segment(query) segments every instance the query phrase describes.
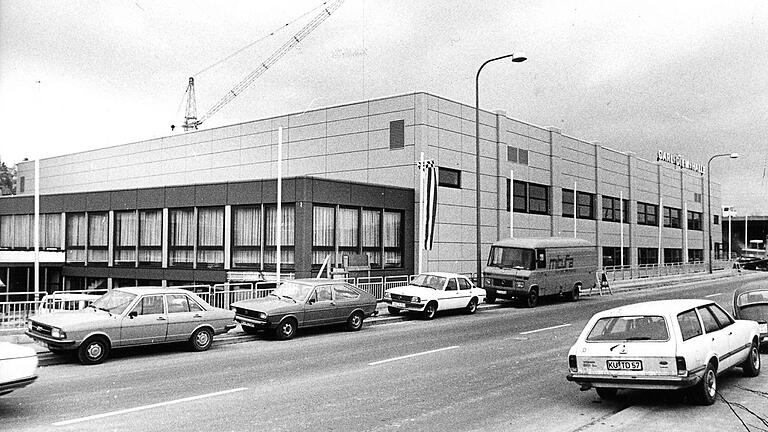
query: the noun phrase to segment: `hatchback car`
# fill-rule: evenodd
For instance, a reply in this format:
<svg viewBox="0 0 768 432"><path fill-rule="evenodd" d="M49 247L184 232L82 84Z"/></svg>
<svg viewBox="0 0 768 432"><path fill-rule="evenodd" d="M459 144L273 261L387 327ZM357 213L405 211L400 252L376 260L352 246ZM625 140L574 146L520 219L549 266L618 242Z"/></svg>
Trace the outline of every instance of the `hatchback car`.
<svg viewBox="0 0 768 432"><path fill-rule="evenodd" d="M0 342L0 395L4 395L28 385L35 381L37 378L38 357L34 349L28 346L24 346L7 342Z"/></svg>
<svg viewBox="0 0 768 432"><path fill-rule="evenodd" d="M761 280L748 283L734 291L733 304L734 316L738 319L752 320L758 322L760 327L761 343L764 344L768 341L768 280Z"/></svg>
<svg viewBox="0 0 768 432"><path fill-rule="evenodd" d="M26 335L45 345L55 354L75 350L82 364L97 364L105 360L112 348L188 341L193 350L202 351L210 348L214 335L224 333L235 327L234 314L229 310L213 307L196 295L184 289L151 287L114 288L85 309L64 314L45 314L32 316L27 322Z"/></svg>
<svg viewBox="0 0 768 432"><path fill-rule="evenodd" d="M298 279L283 281L268 297L241 301L232 304L231 308L235 313L235 320L240 323L244 332L254 334L261 330L271 330L279 340L290 339L294 337L298 328L345 323L348 330L355 331L362 329L364 319L375 314L377 301L374 296L346 282L329 279Z"/></svg>
<svg viewBox="0 0 768 432"><path fill-rule="evenodd" d="M387 289L384 294L384 300L388 305L389 314L397 314L403 311L420 312L426 320L434 318L438 310L462 309L471 314L475 312L480 301L485 298L485 290L478 288L465 276L453 273L432 272L418 275L406 286Z"/></svg>
<svg viewBox="0 0 768 432"><path fill-rule="evenodd" d="M580 384L582 390L595 389L601 398L613 398L619 389L678 389L689 388L694 399L705 405L713 404L716 395L718 375L733 367L741 367L746 376L755 377L760 373L759 330L755 321L735 320L715 302L704 300L665 300L628 305L597 313L589 321L576 342L570 350L568 359L570 372L567 376L567 380Z"/></svg>

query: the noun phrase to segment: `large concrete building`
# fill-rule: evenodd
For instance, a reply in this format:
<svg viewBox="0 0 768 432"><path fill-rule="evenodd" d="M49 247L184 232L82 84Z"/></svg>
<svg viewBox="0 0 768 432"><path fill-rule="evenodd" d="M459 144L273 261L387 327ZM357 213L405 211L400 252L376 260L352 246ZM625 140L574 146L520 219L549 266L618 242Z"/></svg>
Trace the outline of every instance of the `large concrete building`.
<svg viewBox="0 0 768 432"><path fill-rule="evenodd" d="M242 272L275 271L277 227L281 225L282 269L303 277L313 275L327 255L334 266L370 264L372 276L413 274L421 257L423 270L476 271L475 107L420 92L330 107L40 160L41 242L46 289L166 283L222 282ZM514 236L576 236L594 243L603 266L627 265L688 262L707 260L707 183L701 166L665 153L637 155L569 136L554 128L543 128L508 117L504 112L480 111L480 175L482 257L486 256L492 242L509 236L512 222ZM18 197L0 197L0 277L13 291L30 288L35 161L19 163ZM438 207L433 249L419 254L418 237L420 171L416 164L422 153L439 167ZM283 224L276 224L278 130L283 129ZM718 252L721 240L718 212L712 219L713 247ZM720 210L720 187L712 181L712 208ZM509 215L510 192L514 216Z"/></svg>

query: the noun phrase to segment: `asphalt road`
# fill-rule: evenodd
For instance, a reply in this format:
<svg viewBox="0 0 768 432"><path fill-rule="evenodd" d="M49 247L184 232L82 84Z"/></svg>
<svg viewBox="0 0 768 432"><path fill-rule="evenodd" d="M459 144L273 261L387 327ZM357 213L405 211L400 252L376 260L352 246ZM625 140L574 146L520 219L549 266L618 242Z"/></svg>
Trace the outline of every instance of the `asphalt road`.
<svg viewBox="0 0 768 432"><path fill-rule="evenodd" d="M468 430L567 431L627 430L714 430L747 430L720 400L712 407L691 406L678 393L626 391L614 402L601 401L593 391L580 392L577 385L566 381L568 350L592 313L623 304L655 299L711 297L730 311L730 295L741 281L737 278L679 287L670 287L580 299L579 303L549 302L533 310L511 306L482 310L471 316L447 312L428 322L416 320L367 327L353 334L338 328L300 332L295 340L281 342L257 336L252 342L215 346L208 352L192 353L177 345L118 351L105 364L87 367L74 362L40 368L37 383L0 398L0 430L17 431L192 431L309 430L313 431ZM768 392L768 365L758 378L742 378L739 370L727 373L721 381L721 393L764 417L768 417L766 398L744 389ZM768 427L753 416L746 423L759 426L766 431ZM764 366L768 364L768 354L763 353Z"/></svg>

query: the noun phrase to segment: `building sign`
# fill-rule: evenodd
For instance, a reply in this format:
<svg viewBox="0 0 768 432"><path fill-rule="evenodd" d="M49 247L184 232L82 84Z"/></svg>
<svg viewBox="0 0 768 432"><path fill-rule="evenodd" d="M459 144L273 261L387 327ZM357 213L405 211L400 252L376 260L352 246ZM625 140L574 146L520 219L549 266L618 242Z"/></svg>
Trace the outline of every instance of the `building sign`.
<svg viewBox="0 0 768 432"><path fill-rule="evenodd" d="M682 169L686 169L694 171L700 173L702 176L705 172L705 167L701 164L692 162L686 159L680 154L675 155L658 149L657 161L661 161L669 163Z"/></svg>

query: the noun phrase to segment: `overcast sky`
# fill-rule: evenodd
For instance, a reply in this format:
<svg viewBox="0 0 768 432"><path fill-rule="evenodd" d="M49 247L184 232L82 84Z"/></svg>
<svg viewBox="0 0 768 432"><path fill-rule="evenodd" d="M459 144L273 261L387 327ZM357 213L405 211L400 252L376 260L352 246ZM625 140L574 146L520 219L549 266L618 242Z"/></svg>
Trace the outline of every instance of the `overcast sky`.
<svg viewBox="0 0 768 432"><path fill-rule="evenodd" d="M474 77L483 60L521 50L530 58L525 63L497 62L485 68L481 77L481 106L487 110L505 109L509 116L537 125L560 127L563 133L653 160L660 149L705 165L710 155L738 151L740 159L719 158L712 162L712 179L722 183L724 204L736 205L738 214L768 214L768 1L753 1L445 1L349 0L313 33L243 93L203 124L207 128L331 105L421 90L468 104L474 104ZM197 73L320 5L323 1L150 1L146 0L70 1L1 0L0 5L0 160L11 163L171 135L169 125L183 122L182 100L189 76L195 75L199 117L317 12L213 68Z"/></svg>

